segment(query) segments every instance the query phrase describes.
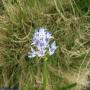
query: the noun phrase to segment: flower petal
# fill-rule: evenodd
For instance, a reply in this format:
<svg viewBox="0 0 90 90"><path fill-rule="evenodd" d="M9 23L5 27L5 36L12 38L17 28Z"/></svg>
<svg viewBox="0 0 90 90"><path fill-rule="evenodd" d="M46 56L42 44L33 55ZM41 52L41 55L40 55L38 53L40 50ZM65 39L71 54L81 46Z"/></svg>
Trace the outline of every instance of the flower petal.
<svg viewBox="0 0 90 90"><path fill-rule="evenodd" d="M28 57L31 58L35 57L36 56L36 52L31 46L31 52L28 52Z"/></svg>
<svg viewBox="0 0 90 90"><path fill-rule="evenodd" d="M49 47L49 55L55 54L54 53L57 48L55 41L51 44L51 47Z"/></svg>
<svg viewBox="0 0 90 90"><path fill-rule="evenodd" d="M38 57L43 57L45 54L46 50L42 49L38 51L37 52Z"/></svg>

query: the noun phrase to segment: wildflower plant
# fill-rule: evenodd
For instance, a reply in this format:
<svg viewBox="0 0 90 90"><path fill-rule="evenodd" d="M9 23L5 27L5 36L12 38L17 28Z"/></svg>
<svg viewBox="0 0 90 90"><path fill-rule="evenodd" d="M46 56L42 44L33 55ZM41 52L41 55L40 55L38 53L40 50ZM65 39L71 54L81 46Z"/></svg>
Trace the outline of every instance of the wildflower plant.
<svg viewBox="0 0 90 90"><path fill-rule="evenodd" d="M46 56L50 55L50 56L54 54L56 49L57 49L56 42L54 41L53 40L54 38L51 33L46 30L48 29L42 28L38 28L40 29L36 29L35 33L33 35L32 44L30 45L34 46L32 47L31 48L31 52L28 52L28 56L29 58L33 58L37 56L43 58L44 58L43 71L43 90L47 90L48 75L47 63L48 57ZM34 47L37 49L33 49L33 47ZM50 43L52 41L54 42Z"/></svg>

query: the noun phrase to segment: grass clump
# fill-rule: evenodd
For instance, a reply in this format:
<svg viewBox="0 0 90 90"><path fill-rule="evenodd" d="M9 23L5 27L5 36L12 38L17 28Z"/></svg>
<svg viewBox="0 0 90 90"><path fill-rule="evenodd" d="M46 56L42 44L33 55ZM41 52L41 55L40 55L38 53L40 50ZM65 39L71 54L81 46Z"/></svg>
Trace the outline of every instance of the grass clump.
<svg viewBox="0 0 90 90"><path fill-rule="evenodd" d="M90 51L90 16L87 14L83 14L81 10L77 5L77 1L71 0L19 0L2 0L2 5L3 9L2 10L3 14L1 15L0 13L0 88L3 87L15 87L15 86L19 87L19 90L42 90L42 81L43 63L41 59L37 57L33 59L29 59L27 56L28 51L29 51L32 38L32 35L35 29L39 27L43 27L47 28L50 32L52 32L54 36L58 46L58 49L54 55L49 57L48 64L48 81L47 90L68 90L72 89L81 90L82 85L84 85L86 80L87 73L89 69ZM76 86L75 89L71 87Z"/></svg>

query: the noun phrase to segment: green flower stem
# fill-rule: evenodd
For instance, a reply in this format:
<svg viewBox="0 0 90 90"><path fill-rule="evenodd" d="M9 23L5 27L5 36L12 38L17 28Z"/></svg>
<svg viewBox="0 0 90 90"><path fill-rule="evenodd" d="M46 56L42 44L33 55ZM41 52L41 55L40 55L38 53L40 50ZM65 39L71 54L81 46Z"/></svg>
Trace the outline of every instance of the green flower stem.
<svg viewBox="0 0 90 90"><path fill-rule="evenodd" d="M44 59L43 70L43 90L46 90L47 86L48 78L48 73L47 69L48 71L47 66L47 58Z"/></svg>

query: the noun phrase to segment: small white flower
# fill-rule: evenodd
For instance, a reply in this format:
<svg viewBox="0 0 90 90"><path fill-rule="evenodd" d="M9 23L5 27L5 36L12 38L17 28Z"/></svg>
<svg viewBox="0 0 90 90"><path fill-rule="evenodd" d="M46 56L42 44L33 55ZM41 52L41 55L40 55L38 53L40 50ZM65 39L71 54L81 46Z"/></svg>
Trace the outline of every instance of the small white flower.
<svg viewBox="0 0 90 90"><path fill-rule="evenodd" d="M31 58L35 57L36 56L36 52L31 46L31 52L28 52L28 57Z"/></svg>
<svg viewBox="0 0 90 90"><path fill-rule="evenodd" d="M49 47L49 55L55 54L54 53L57 48L55 41L51 44L51 47Z"/></svg>

